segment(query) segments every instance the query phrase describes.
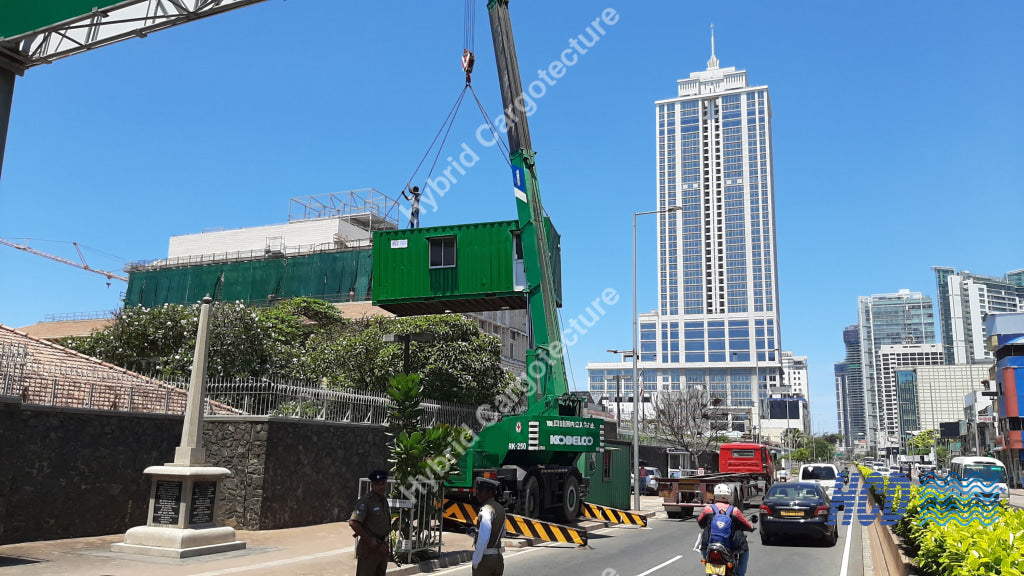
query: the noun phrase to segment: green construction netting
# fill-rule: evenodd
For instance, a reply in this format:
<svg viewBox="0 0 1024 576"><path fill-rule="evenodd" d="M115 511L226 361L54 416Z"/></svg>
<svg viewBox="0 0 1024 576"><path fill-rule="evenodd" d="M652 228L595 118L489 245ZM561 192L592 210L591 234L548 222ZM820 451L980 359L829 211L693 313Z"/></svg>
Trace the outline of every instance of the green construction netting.
<svg viewBox="0 0 1024 576"><path fill-rule="evenodd" d="M276 299L306 296L332 301L369 300L372 274L372 250L366 249L338 252L329 252L285 258L222 263L206 265L131 272L124 305L152 307L167 303L188 304L200 301L207 293L222 301L243 301L257 305Z"/></svg>

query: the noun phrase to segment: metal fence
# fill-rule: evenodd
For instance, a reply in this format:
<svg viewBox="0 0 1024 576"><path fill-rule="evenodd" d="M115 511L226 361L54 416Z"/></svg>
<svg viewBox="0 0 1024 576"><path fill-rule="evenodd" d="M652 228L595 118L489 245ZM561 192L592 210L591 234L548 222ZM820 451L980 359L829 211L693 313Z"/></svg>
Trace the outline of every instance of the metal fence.
<svg viewBox="0 0 1024 576"><path fill-rule="evenodd" d="M351 422L387 425L394 403L387 394L348 389L329 389L321 386L298 382L277 382L253 380L215 379L207 383L207 396L210 400L231 406L245 414L265 416L277 416L337 422ZM420 406L423 411L422 424L426 426L445 424L456 426L464 425L478 431L489 418L495 418L499 415L492 411L480 409L472 406L430 400L426 400ZM187 388L187 381L171 382L176 386Z"/></svg>
<svg viewBox="0 0 1024 576"><path fill-rule="evenodd" d="M82 357L72 357L69 362L32 353L26 344L0 341L0 395L19 396L27 404L102 410L174 414L184 414L189 380L148 377ZM333 422L351 422L387 425L394 402L386 394L350 389L329 389L317 383L276 381L251 379L211 379L207 381L206 414L226 414L285 417ZM479 431L485 422L497 420L499 413L479 407L431 400L421 403L423 425L447 424Z"/></svg>

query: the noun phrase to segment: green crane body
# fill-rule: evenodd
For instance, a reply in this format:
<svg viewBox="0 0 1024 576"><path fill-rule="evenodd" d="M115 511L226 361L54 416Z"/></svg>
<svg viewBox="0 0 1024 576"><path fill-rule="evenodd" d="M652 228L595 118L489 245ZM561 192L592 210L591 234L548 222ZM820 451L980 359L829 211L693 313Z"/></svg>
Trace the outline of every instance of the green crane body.
<svg viewBox="0 0 1024 576"><path fill-rule="evenodd" d="M576 474L577 486L579 478L574 465L581 453L603 450L603 420L584 417L582 401L569 393L556 302L554 276L547 234L545 219L536 170L535 153L531 147L523 94L508 10L508 0L490 0L488 6L497 66L506 120L515 194L527 283L527 298L532 343L526 358L527 407L524 413L505 417L483 428L476 441L460 460L459 473L451 478L449 486L467 488L482 469L519 468L521 473L543 477L552 486L543 488L551 497L539 495L551 507L559 504L550 500L563 497L577 499L578 495L568 495L568 489L563 490L567 476ZM564 513L563 520L574 520L575 514ZM538 510L528 506L526 512Z"/></svg>

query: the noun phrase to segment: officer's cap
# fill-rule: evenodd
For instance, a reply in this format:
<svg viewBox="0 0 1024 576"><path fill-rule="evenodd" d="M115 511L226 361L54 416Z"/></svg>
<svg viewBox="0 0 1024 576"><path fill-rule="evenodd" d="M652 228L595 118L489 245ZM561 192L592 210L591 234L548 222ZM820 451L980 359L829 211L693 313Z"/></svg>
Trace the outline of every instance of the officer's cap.
<svg viewBox="0 0 1024 576"><path fill-rule="evenodd" d="M477 477L475 482L476 482L476 489L484 488L489 489L495 492L499 492L501 485L499 481L493 479L482 477Z"/></svg>
<svg viewBox="0 0 1024 576"><path fill-rule="evenodd" d="M369 474L369 480L372 482L379 482L386 481L388 477L388 472L381 470L375 470Z"/></svg>

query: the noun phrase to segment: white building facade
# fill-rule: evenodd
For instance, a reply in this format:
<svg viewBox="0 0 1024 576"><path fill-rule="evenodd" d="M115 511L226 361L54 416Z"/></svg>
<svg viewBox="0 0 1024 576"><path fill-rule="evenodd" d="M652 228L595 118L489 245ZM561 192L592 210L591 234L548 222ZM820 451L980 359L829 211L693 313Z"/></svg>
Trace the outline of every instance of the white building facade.
<svg viewBox="0 0 1024 576"><path fill-rule="evenodd" d="M706 69L677 81L677 95L655 103L657 158L657 247L659 307L639 316L639 362L643 372L644 389L651 393L702 388L725 400L733 431L752 432L771 390L783 386L776 255L771 110L768 86L750 86L746 71L719 67L712 37L712 54ZM630 367L626 357L619 363L588 363L591 392L607 395L608 377ZM792 385L806 391L806 362L802 376L793 375Z"/></svg>
<svg viewBox="0 0 1024 576"><path fill-rule="evenodd" d="M976 274L945 267L932 267L936 275L937 292L942 340L947 364L967 364L993 359L992 353L986 350L984 319L988 313L1024 312L1024 270L1009 272L1001 278Z"/></svg>
<svg viewBox="0 0 1024 576"><path fill-rule="evenodd" d="M936 366L945 364L941 344L932 343L930 344L911 344L881 345L876 354L876 381L878 392L875 396L879 430L878 436L880 449L894 448L902 446L906 439L901 437L900 407L897 380L897 373L900 368L918 366Z"/></svg>

